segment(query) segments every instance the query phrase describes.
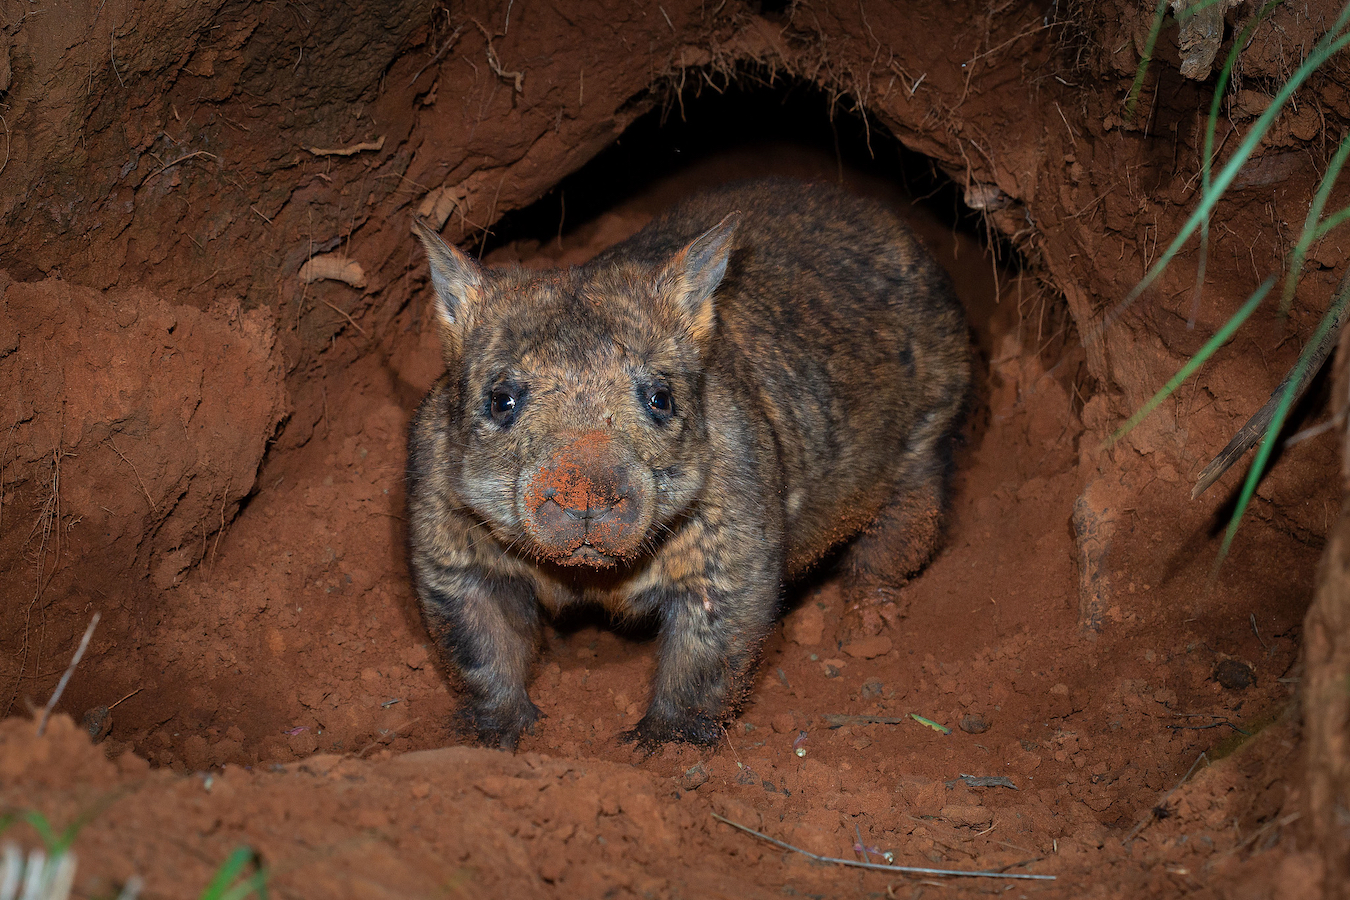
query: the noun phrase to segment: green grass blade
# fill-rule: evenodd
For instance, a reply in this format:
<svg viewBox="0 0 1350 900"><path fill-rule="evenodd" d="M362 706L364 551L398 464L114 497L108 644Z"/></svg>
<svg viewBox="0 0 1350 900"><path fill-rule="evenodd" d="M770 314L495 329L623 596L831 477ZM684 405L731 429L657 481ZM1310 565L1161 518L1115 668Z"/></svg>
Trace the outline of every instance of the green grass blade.
<svg viewBox="0 0 1350 900"><path fill-rule="evenodd" d="M252 894L256 894L259 900L266 900L267 896L266 886L269 873L266 869L259 869L246 879L233 887L223 895L222 900L243 900Z"/></svg>
<svg viewBox="0 0 1350 900"><path fill-rule="evenodd" d="M1311 356L1337 320L1350 298L1350 285L1346 285L1337 296L1315 333L1301 354L1266 433L1261 442L1243 485L1238 501L1227 527L1216 565L1220 565L1227 556L1243 516L1271 454L1277 437L1287 419L1301 376L1308 366Z"/></svg>
<svg viewBox="0 0 1350 900"><path fill-rule="evenodd" d="M198 900L221 900L232 895L230 888L245 869L255 858L255 851L249 846L239 846L224 861Z"/></svg>
<svg viewBox="0 0 1350 900"><path fill-rule="evenodd" d="M1197 207L1163 254L1150 268L1144 277L1104 319L1101 328L1113 320L1152 284L1209 215L1279 114L1288 100L1307 78L1333 55L1350 44L1350 34L1341 34L1350 18L1350 4L1346 4L1334 27L1321 38L1299 68L1281 88L1270 105L1257 120L1246 137L1215 179Z"/></svg>
<svg viewBox="0 0 1350 900"><path fill-rule="evenodd" d="M1211 190L1214 141L1221 103L1230 81L1233 68L1240 53L1250 39L1256 28L1283 0L1268 0L1233 42L1219 73L1212 96L1206 127L1202 156L1202 196ZM1207 265L1210 216L1205 215L1200 224L1200 243L1197 264L1197 274L1191 314L1187 323L1187 328L1193 328L1200 304Z"/></svg>
<svg viewBox="0 0 1350 900"><path fill-rule="evenodd" d="M39 812L32 810L21 813L20 818L36 831L49 855L56 855L59 840L48 819Z"/></svg>
<svg viewBox="0 0 1350 900"><path fill-rule="evenodd" d="M1319 239L1350 217L1350 208L1345 208L1334 213L1323 221L1317 228L1314 234L1314 240Z"/></svg>
<svg viewBox="0 0 1350 900"><path fill-rule="evenodd" d="M1274 285L1277 276L1271 275L1257 288L1244 304L1160 390L1142 406L1113 434L1102 443L1102 449L1110 447L1136 426L1187 379L1220 347L1230 339L1233 334L1253 313Z"/></svg>
<svg viewBox="0 0 1350 900"><path fill-rule="evenodd" d="M1206 274L1209 239L1209 220L1207 216L1201 223L1200 230L1200 241L1198 252L1196 275L1196 281L1192 299L1191 310L1187 320L1187 329L1193 329L1196 323L1203 293L1204 280Z"/></svg>
<svg viewBox="0 0 1350 900"><path fill-rule="evenodd" d="M1303 268L1307 253L1314 241L1327 232L1321 228L1322 212L1350 152L1350 133L1346 134L1329 164L1311 204L1299 239L1289 259L1287 275L1280 307L1283 314L1288 313ZM1346 210L1342 210L1328 219L1328 230L1343 221Z"/></svg>
<svg viewBox="0 0 1350 900"><path fill-rule="evenodd" d="M1153 54L1154 49L1165 19L1168 4L1168 0L1159 0L1152 25L1140 63L1137 69L1135 78L1128 95L1125 106L1126 119L1131 119Z"/></svg>

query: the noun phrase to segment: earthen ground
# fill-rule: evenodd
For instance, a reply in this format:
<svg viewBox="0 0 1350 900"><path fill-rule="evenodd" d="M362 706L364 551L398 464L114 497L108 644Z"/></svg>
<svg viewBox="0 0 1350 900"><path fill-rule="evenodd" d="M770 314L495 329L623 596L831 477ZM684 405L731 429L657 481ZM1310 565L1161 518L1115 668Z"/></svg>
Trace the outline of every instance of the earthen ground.
<svg viewBox="0 0 1350 900"><path fill-rule="evenodd" d="M0 723L0 802L65 824L91 812L77 839L77 896L110 896L135 875L151 897L195 896L234 847L254 847L277 897L606 896L1315 896L1324 885L1304 819L1298 692L1301 625L1337 497L1338 448L1330 434L1287 449L1266 477L1231 553L1216 572L1217 545L1241 472L1191 502L1190 480L1282 377L1313 328L1346 255L1327 241L1292 317L1266 312L1133 436L1107 448L1102 441L1279 263L1284 227L1315 187L1317 141L1293 115L1265 158L1278 169L1226 204L1195 329L1188 329L1193 256L1112 329L1094 329L1192 201L1195 85L1163 80L1150 136L1109 113L1134 61L1106 62L1068 110L1054 86L1026 87L1062 53L1044 34L1018 54L990 53L972 89L959 64L1037 25L1035 9L815 10L803 3L788 21L745 7L701 26L696 5L668 4L669 22L588 13L574 21L525 12L492 40L452 10L390 30L388 92L356 102L338 92L284 113L283 68L249 68L279 20L256 20L218 48L194 44L177 82L161 74L170 50L135 41L94 86L104 93L133 78L123 138L93 116L83 153L130 166L138 188L81 180L87 211L62 212L49 181L30 179L22 203L6 202L0 374L12 387L0 423L0 551L4 564L5 720ZM970 315L981 381L960 449L943 549L895 598L894 613L847 606L845 585L827 571L788 594L783 622L765 646L751 697L715 749L672 747L646 758L615 738L640 717L654 665L654 639L584 616L549 628L532 693L546 717L515 755L459 745L449 723L457 695L432 653L405 571L402 473L408 416L440 370L427 286L405 219L437 183L462 186L446 234L521 208L612 140L644 110L622 105L652 82L584 49L592 17L663 66L676 56L714 81L722 57L777 58L786 72L862 93L859 74L878 43L911 45L899 68L926 63L936 98L929 113L904 110L925 92L879 100L877 122L954 171L963 146L971 183L997 186L1014 206L989 212L986 231L1020 254L1019 269L995 266L978 234L954 230L888 179L844 170L834 155L785 143L711 155L551 239L497 245L486 260L539 266L580 261L632 232L664 204L699 185L769 171L838 179L897 204L951 272ZM715 813L817 854L910 865L1056 875L1054 882L933 879L818 865L719 823ZM36 71L78 87L68 43L26 37L13 102ZM94 610L106 621L41 739L34 721ZM311 252L344 252L365 262L365 287L293 277ZM14 145L16 175L46 173L36 126ZM594 66L575 107L551 94L576 60ZM228 165L203 178L186 155L205 138ZM493 74L489 60L532 59L523 87ZM304 148L355 144L381 132L383 148L335 158ZM78 720L96 706L114 706L98 745ZM1316 96L1332 119L1350 111L1334 82ZM110 1L107 15L147 24L151 14ZM961 776L1004 776L1012 786L968 787ZM221 242L202 258L191 245L209 233ZM18 824L6 836L32 846L37 835ZM883 717L889 724L838 724L838 717ZM995 133L999 162L978 154Z"/></svg>

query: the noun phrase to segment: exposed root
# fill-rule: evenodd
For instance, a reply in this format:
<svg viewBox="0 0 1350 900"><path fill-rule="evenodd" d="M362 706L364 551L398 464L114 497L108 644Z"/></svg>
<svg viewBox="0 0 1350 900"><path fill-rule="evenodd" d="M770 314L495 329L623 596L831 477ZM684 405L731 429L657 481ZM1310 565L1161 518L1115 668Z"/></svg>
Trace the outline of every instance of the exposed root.
<svg viewBox="0 0 1350 900"><path fill-rule="evenodd" d="M134 465L115 445L110 434L107 440L108 445L113 449L117 456L131 468L145 497L150 507L152 514L157 512L156 505L138 471Z"/></svg>
<svg viewBox="0 0 1350 900"><path fill-rule="evenodd" d="M367 141L344 147L336 148L329 148L307 147L306 149L312 154L319 157L334 156L349 157L365 151L378 151L383 148L385 141L385 135L380 135L377 140Z"/></svg>
<svg viewBox="0 0 1350 900"><path fill-rule="evenodd" d="M524 71L506 71L502 65L493 45L493 37L477 20L470 20L482 33L486 42L486 52L488 65L492 72L499 78L512 83L514 92L518 94L523 94Z"/></svg>
<svg viewBox="0 0 1350 900"><path fill-rule="evenodd" d="M63 449L64 415L56 447L52 450L50 480L46 496L38 505L38 513L25 546L36 538L38 543L33 557L36 579L34 592L25 609L18 670L16 674L14 687L4 707L6 716L19 695L20 687L28 669L29 657L33 655L33 669L39 668L43 641L40 635L34 654L31 638L34 612L38 613L41 620L39 627L45 634L45 609L40 603L42 595L60 563L62 514L60 493L61 471L61 459L71 454ZM47 568L49 555L51 559L50 573Z"/></svg>

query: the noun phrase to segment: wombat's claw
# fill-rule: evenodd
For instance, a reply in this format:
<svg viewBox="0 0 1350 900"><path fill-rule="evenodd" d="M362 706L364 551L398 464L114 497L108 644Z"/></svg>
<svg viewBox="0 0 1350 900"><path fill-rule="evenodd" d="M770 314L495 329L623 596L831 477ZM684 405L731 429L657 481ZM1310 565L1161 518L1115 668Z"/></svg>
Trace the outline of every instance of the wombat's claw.
<svg viewBox="0 0 1350 900"><path fill-rule="evenodd" d="M637 729L633 728L621 732L616 736L620 743L633 745L634 749L641 754L643 758L652 756L661 746L661 742L651 740L639 733Z"/></svg>
<svg viewBox="0 0 1350 900"><path fill-rule="evenodd" d="M722 738L722 728L719 722L709 715L701 713L677 720L653 717L649 714L643 717L633 729L623 732L619 736L621 741L634 744L648 756L667 743L680 742L706 747L714 745Z"/></svg>
<svg viewBox="0 0 1350 900"><path fill-rule="evenodd" d="M513 751L517 748L522 733L534 734L537 721L544 716L531 702L526 708L489 710L466 705L455 714L455 726L458 733L485 747Z"/></svg>

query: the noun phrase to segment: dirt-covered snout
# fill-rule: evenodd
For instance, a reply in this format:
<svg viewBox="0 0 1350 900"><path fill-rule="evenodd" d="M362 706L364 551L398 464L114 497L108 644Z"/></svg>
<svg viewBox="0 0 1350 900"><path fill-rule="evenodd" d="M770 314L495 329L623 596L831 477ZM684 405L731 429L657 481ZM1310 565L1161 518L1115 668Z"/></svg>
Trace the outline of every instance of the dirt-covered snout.
<svg viewBox="0 0 1350 900"><path fill-rule="evenodd" d="M632 558L640 552L652 523L653 479L649 468L609 430L595 430L577 434L524 472L519 484L518 499L522 526L536 554L558 564L607 567Z"/></svg>

